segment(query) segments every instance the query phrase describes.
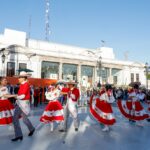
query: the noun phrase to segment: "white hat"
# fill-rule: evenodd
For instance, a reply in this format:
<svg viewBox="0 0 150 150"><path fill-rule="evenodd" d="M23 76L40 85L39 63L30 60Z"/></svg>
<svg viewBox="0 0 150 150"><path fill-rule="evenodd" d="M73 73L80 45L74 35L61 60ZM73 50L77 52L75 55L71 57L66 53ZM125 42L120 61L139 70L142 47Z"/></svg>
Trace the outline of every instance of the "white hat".
<svg viewBox="0 0 150 150"><path fill-rule="evenodd" d="M24 71L21 71L17 77L28 77L32 75Z"/></svg>
<svg viewBox="0 0 150 150"><path fill-rule="evenodd" d="M75 85L79 83L76 82L71 80L65 83L69 85Z"/></svg>

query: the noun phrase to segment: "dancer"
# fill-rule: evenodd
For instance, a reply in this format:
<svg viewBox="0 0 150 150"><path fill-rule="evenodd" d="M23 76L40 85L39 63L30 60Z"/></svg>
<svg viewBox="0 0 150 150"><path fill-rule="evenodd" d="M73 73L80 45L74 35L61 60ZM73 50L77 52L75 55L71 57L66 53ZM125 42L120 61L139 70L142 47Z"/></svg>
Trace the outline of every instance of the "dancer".
<svg viewBox="0 0 150 150"><path fill-rule="evenodd" d="M80 93L78 88L76 86L77 83L73 82L69 82L67 83L68 87L68 90L66 90L67 96L67 101L66 105L64 109L64 123L62 125L61 129L58 131L63 132L67 131L67 126L69 114L71 114L72 117L74 122L75 131L78 131L78 124L79 126L78 119L77 103L77 102L80 96L80 94L78 93ZM63 89L62 90L63 92Z"/></svg>
<svg viewBox="0 0 150 150"><path fill-rule="evenodd" d="M49 102L45 109L43 114L40 119L41 122L46 123L50 123L50 131L53 131L53 125L54 127L53 123L55 122L59 123L57 122L62 122L64 120L63 113L63 108L61 104L58 100L58 98L60 95L60 91L58 87L58 85L51 85L50 87L49 85L48 92L45 93L46 97L46 98Z"/></svg>
<svg viewBox="0 0 150 150"><path fill-rule="evenodd" d="M1 77L0 80L0 125L10 125L12 123L12 119L14 112L14 107L10 101L7 99L10 98L15 97L15 95L13 95L9 94L7 87L7 79L5 77Z"/></svg>
<svg viewBox="0 0 150 150"><path fill-rule="evenodd" d="M118 107L123 116L124 116L130 120L128 121L134 121L132 122L138 121L137 125L142 126L141 122L139 122L149 117L148 113L147 115L142 105L141 104L139 98L138 100L137 91L138 89L137 88L129 87L128 90L128 99L127 101L121 100L119 100L117 101Z"/></svg>
<svg viewBox="0 0 150 150"><path fill-rule="evenodd" d="M99 122L103 124L104 124L104 129L103 127L102 131L109 131L109 126L114 124L116 121L114 117L112 108L110 103L114 102L115 100L113 96L113 94L112 89L110 85L106 85L106 86L101 88L100 93L98 96L95 96L93 95L90 100L90 112L95 119Z"/></svg>
<svg viewBox="0 0 150 150"><path fill-rule="evenodd" d="M35 130L35 129L32 124L28 118L28 115L30 111L30 87L27 81L27 77L29 77L29 74L25 73L27 72L22 71L18 77L19 77L19 81L20 85L19 89L18 94L16 97L17 100L16 101L15 109L14 114L13 121L15 134L15 138L12 139L12 141L14 141L23 140L23 136L22 131L21 129L19 120L20 116L23 118L23 121L28 128L29 129L29 133L28 136L32 136Z"/></svg>

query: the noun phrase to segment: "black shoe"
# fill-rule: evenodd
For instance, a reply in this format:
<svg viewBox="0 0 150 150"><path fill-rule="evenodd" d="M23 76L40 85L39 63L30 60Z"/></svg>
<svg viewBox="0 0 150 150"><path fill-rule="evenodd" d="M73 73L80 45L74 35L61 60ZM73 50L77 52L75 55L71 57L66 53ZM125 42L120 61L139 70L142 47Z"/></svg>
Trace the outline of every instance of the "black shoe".
<svg viewBox="0 0 150 150"><path fill-rule="evenodd" d="M33 130L29 132L28 136L32 136L35 130L35 127Z"/></svg>
<svg viewBox="0 0 150 150"><path fill-rule="evenodd" d="M133 123L137 121L129 119L129 122L133 122Z"/></svg>
<svg viewBox="0 0 150 150"><path fill-rule="evenodd" d="M66 130L62 129L60 129L59 132L66 132Z"/></svg>
<svg viewBox="0 0 150 150"><path fill-rule="evenodd" d="M78 131L78 128L75 128L75 131Z"/></svg>
<svg viewBox="0 0 150 150"><path fill-rule="evenodd" d="M19 140L22 141L23 140L23 136L19 137L17 137L13 139L10 140L14 142Z"/></svg>
<svg viewBox="0 0 150 150"><path fill-rule="evenodd" d="M150 123L150 119L146 119L148 123L149 121Z"/></svg>

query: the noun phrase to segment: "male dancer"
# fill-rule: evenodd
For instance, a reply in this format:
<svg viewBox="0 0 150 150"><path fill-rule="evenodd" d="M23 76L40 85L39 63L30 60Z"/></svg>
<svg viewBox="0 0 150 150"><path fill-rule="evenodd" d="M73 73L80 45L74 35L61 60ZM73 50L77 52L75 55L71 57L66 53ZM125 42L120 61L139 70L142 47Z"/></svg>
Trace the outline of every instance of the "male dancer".
<svg viewBox="0 0 150 150"><path fill-rule="evenodd" d="M23 140L23 136L22 131L21 129L19 120L20 116L23 118L23 121L28 128L30 132L29 132L28 136L32 136L35 130L35 129L30 121L27 116L29 114L30 110L30 87L27 81L27 77L30 75L23 71L21 73L20 71L19 79L18 79L20 84L19 91L18 90L18 95L15 97L17 98L16 103L13 119L14 128L15 134L15 138L12 139L12 141L14 141Z"/></svg>
<svg viewBox="0 0 150 150"><path fill-rule="evenodd" d="M71 115L73 119L74 123L75 131L78 131L78 117L77 106L77 102L79 98L79 89L75 87L76 85L76 83L74 82L70 82L66 83L68 84L68 90L66 91L67 95L67 101L66 105L64 109L64 122L63 126L61 130L58 131L63 132L67 130L67 125L69 113L71 113Z"/></svg>

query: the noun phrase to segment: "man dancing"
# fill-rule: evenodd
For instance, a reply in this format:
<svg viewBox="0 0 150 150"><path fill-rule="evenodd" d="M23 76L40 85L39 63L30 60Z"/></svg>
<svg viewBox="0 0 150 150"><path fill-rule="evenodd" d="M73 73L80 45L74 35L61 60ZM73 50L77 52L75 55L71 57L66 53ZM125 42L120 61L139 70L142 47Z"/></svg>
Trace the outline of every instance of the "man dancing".
<svg viewBox="0 0 150 150"><path fill-rule="evenodd" d="M15 138L12 139L12 141L14 141L23 140L23 136L22 131L20 125L19 118L22 117L23 119L23 121L28 128L30 132L29 132L28 136L32 136L35 130L35 129L30 121L27 116L29 114L30 110L30 87L27 81L27 77L30 75L23 71L21 73L20 71L19 79L20 87L18 93L18 95L16 97L17 101L16 99L16 103L13 119L14 128L15 134Z"/></svg>
<svg viewBox="0 0 150 150"><path fill-rule="evenodd" d="M68 88L65 93L61 93L64 94L68 93L67 94L67 101L66 105L64 109L64 122L60 130L58 131L63 132L67 130L67 127L68 117L70 113L72 117L74 122L75 131L78 131L78 117L77 106L77 102L79 98L79 89L75 87L76 85L76 83L74 82L68 82L67 85L68 83ZM62 90L63 92L63 89Z"/></svg>

